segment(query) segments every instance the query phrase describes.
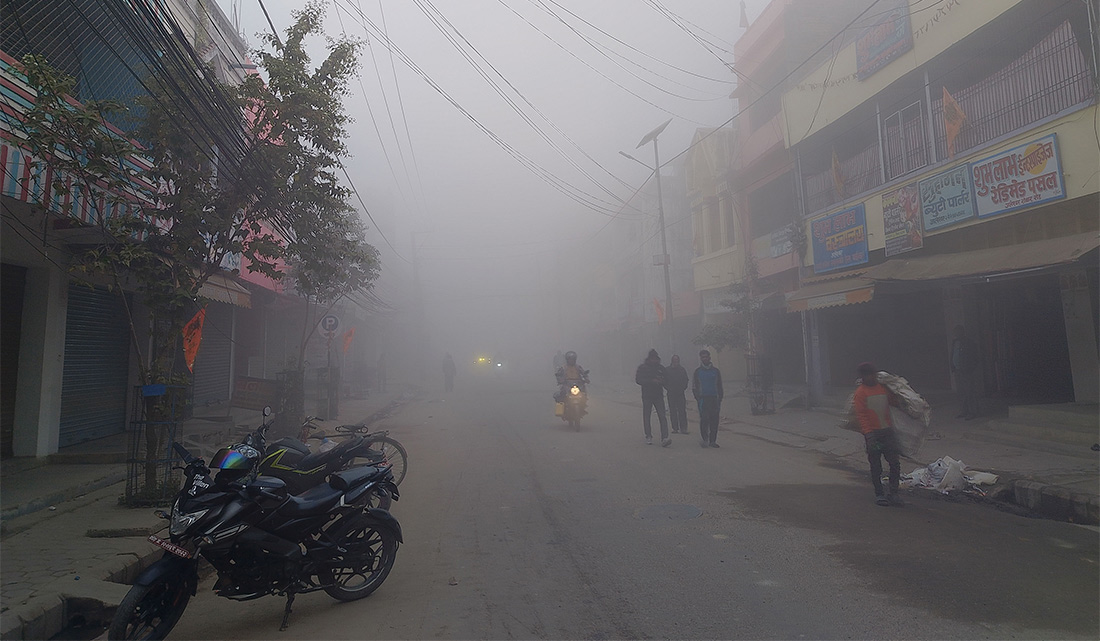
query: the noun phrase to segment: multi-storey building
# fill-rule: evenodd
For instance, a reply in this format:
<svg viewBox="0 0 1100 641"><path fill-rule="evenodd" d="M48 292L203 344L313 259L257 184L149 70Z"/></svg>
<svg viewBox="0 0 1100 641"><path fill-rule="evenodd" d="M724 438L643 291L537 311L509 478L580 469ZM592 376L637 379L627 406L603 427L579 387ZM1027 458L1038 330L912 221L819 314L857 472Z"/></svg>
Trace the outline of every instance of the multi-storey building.
<svg viewBox="0 0 1100 641"><path fill-rule="evenodd" d="M73 279L68 268L74 256L97 240L95 224L111 204L89 202L83 189L54 194L51 178L39 169L21 145L21 117L36 98L17 68L25 54L43 55L50 65L75 78L74 101L114 99L131 108L111 120L117 135L130 135L142 111L135 99L147 91L146 85L171 55L193 56L224 83L240 82L250 70L246 45L214 2L197 0L163 3L103 1L51 2L44 0L11 0L0 4L0 203L2 207L2 338L0 420L3 456L44 456L70 445L123 432L127 426L130 390L137 379L137 360L126 314L142 315L141 297L104 288L94 277ZM260 358L270 351L260 343L261 331L241 332L242 327L260 327L269 314L251 307L254 293L268 303L277 298L278 285L247 274L236 255L222 263L226 271L210 278L199 293L208 302L203 342L194 364L192 404L199 408L230 399L235 376L265 371ZM247 287L231 274L243 272L254 281ZM133 156L135 166L148 169L148 160Z"/></svg>
<svg viewBox="0 0 1100 641"><path fill-rule="evenodd" d="M731 323L730 308L721 303L731 299L733 283L745 285L736 295L750 295L758 306L745 350L725 350L718 360L728 380L742 379L749 369L742 356L751 354L754 368L763 366L780 382L800 382L806 380L800 339L801 317L785 314L783 294L797 288L800 259L797 231L800 211L794 158L784 142L788 126L781 109L781 99L797 75L828 55L827 42L853 21L868 5L870 0L773 0L733 45L738 85L732 96L738 103L738 114L732 127L700 132L695 141L689 191L695 226L695 285L702 295L707 324Z"/></svg>
<svg viewBox="0 0 1100 641"><path fill-rule="evenodd" d="M954 328L961 325L980 347L982 392L1009 402L1096 402L1099 389L1097 355L1097 268L1100 144L1097 134L1097 19L1095 3L1030 0L946 1L934 4L882 0L872 9L876 20L784 92L782 99L785 141L795 158L795 183L808 240L799 291L786 295L787 311L806 315L808 330L805 345L812 389L850 384L856 363L867 360L904 375L919 389L951 389L950 346Z"/></svg>

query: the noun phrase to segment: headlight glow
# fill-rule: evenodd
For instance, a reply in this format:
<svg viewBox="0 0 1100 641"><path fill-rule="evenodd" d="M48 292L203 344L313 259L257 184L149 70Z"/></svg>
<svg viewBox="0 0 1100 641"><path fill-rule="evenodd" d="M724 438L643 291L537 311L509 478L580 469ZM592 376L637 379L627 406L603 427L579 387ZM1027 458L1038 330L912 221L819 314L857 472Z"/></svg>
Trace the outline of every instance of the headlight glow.
<svg viewBox="0 0 1100 641"><path fill-rule="evenodd" d="M571 387L570 393L575 396L580 394L580 390L578 386L575 385Z"/></svg>

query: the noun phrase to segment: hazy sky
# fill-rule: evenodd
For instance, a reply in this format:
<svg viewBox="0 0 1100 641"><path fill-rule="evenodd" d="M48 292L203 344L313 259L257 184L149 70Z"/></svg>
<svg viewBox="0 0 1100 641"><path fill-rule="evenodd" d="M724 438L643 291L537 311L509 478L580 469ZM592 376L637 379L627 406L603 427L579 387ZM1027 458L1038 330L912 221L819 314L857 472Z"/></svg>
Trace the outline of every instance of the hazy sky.
<svg viewBox="0 0 1100 641"><path fill-rule="evenodd" d="M356 186L382 231L401 255L396 257L374 229L367 235L382 251L389 274L410 274L413 237L430 315L444 313L467 334L484 322L485 309L507 314L528 300L540 298L539 274L551 263L556 244L590 237L648 176L650 171L617 153L625 150L651 165L652 147L634 150L642 136L670 118L672 122L660 137L662 162L685 150L697 128L720 126L732 117L732 44L741 33L737 0L337 0L327 4L326 32L369 40L345 105L356 121L350 126L350 169ZM241 30L253 47L260 45L257 33L270 30L258 0L219 0L227 15L239 10ZM280 33L291 23L298 0L264 0L272 21ZM384 282L378 294L395 301L402 295ZM766 1L749 1L748 17L756 18ZM325 53L319 41L311 52L317 62Z"/></svg>

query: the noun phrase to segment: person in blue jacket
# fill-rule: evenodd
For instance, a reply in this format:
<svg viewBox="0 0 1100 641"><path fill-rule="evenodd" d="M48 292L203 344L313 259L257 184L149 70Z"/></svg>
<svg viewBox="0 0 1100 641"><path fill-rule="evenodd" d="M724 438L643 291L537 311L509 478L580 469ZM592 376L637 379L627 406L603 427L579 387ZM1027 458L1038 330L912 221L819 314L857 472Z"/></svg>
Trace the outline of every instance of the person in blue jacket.
<svg viewBox="0 0 1100 641"><path fill-rule="evenodd" d="M705 448L709 447L718 448L716 441L719 419L720 406L723 396L723 385L720 371L712 365L710 352L702 349L699 354L701 365L694 371L692 383L693 396L699 405L701 446Z"/></svg>

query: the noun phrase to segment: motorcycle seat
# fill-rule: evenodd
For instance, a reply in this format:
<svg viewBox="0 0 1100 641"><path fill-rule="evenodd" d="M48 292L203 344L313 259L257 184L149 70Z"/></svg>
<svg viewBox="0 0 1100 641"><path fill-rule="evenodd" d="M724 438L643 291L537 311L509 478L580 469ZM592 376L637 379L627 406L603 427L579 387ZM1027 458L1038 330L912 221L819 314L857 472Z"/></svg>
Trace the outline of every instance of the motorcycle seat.
<svg viewBox="0 0 1100 641"><path fill-rule="evenodd" d="M324 452L308 453L298 464L298 469L308 470L323 466L327 466L330 461L344 457L345 453L359 444L363 439L357 436L356 437L343 440L330 450Z"/></svg>
<svg viewBox="0 0 1100 641"><path fill-rule="evenodd" d="M380 480L385 477L389 470L388 466L381 468L369 465L364 465L333 473L329 478L329 485L334 488L341 491L345 491L371 481Z"/></svg>
<svg viewBox="0 0 1100 641"><path fill-rule="evenodd" d="M327 512L337 505L344 491L333 488L330 484L322 483L307 490L301 494L289 496L287 501L275 511L280 515L290 518L313 516Z"/></svg>

